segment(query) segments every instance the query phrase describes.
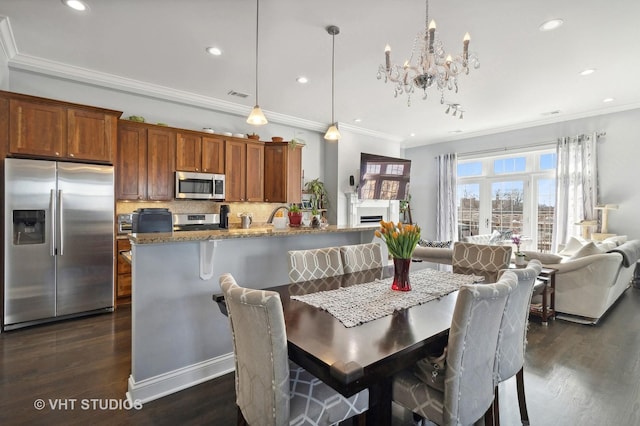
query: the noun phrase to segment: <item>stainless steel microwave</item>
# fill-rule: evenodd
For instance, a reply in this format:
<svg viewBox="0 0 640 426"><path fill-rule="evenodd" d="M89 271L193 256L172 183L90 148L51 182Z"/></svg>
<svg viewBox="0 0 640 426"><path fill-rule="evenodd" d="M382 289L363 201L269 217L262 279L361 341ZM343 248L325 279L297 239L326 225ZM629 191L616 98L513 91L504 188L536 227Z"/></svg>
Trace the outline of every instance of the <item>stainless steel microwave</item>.
<svg viewBox="0 0 640 426"><path fill-rule="evenodd" d="M175 199L193 199L216 200L224 200L225 196L225 175L221 174L198 173L192 172L177 171L175 174Z"/></svg>

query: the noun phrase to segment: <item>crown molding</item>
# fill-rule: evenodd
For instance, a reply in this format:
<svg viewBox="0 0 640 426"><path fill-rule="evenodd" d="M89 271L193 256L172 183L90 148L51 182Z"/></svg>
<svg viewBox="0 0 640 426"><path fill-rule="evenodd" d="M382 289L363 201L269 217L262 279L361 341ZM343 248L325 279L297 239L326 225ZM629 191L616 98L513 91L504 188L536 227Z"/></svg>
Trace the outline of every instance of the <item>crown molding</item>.
<svg viewBox="0 0 640 426"><path fill-rule="evenodd" d="M572 121L582 119L607 115L636 109L640 109L640 102L626 104L609 107L572 114L561 114L552 118L547 118L518 123L512 125L497 127L465 133L461 133L448 137L444 137L432 140L428 142L422 141L411 143L406 143L402 145L405 148L416 148L422 146L471 139L514 131Z"/></svg>
<svg viewBox="0 0 640 426"><path fill-rule="evenodd" d="M79 67L22 54L16 52L9 61L10 68L107 88L197 107L246 117L250 112L252 107L184 91L127 78L116 75ZM323 133L325 132L327 124L283 114L263 109L265 114L271 122ZM340 124L341 128L359 134L383 139L398 143L403 139L399 137L350 125Z"/></svg>
<svg viewBox="0 0 640 426"><path fill-rule="evenodd" d="M8 62L15 57L18 53L17 47L13 35L8 17L0 15L0 46Z"/></svg>

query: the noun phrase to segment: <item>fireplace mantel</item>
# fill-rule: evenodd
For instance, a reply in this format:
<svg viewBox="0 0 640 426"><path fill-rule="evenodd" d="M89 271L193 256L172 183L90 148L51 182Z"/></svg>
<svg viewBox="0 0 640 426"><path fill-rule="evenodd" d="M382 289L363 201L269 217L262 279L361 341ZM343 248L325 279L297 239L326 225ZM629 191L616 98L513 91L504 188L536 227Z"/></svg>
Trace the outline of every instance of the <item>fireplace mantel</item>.
<svg viewBox="0 0 640 426"><path fill-rule="evenodd" d="M370 226L381 220L397 222L399 219L399 201L395 200L362 200L358 198L357 192L350 192L345 194L347 198L347 216L348 226L352 227L365 226Z"/></svg>

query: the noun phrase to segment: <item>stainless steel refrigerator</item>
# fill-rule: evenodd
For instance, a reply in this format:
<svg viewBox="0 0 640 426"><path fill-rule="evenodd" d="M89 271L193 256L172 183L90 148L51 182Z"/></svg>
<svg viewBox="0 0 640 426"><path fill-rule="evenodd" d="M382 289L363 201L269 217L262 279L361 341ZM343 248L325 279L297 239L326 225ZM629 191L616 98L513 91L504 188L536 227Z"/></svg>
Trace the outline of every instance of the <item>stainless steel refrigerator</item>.
<svg viewBox="0 0 640 426"><path fill-rule="evenodd" d="M114 178L112 166L19 159L5 159L4 326L6 330L41 322L105 310L113 310L114 226Z"/></svg>

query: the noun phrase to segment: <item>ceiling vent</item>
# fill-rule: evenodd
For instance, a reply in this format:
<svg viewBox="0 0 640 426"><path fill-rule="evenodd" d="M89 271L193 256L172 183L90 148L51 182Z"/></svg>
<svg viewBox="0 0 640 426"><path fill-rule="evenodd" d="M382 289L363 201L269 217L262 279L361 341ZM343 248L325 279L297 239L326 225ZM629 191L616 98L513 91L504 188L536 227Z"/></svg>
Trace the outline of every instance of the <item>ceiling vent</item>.
<svg viewBox="0 0 640 426"><path fill-rule="evenodd" d="M235 96L242 98L247 98L249 95L245 93L239 92L232 90L231 89L228 93L228 95Z"/></svg>

